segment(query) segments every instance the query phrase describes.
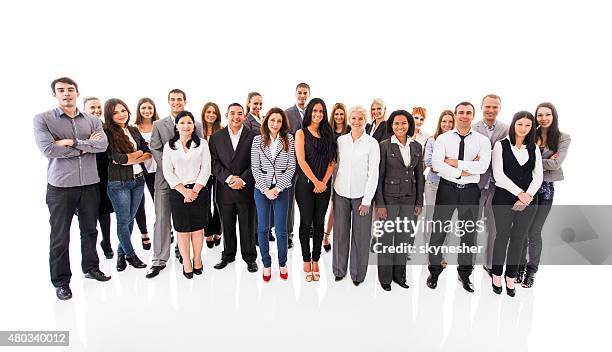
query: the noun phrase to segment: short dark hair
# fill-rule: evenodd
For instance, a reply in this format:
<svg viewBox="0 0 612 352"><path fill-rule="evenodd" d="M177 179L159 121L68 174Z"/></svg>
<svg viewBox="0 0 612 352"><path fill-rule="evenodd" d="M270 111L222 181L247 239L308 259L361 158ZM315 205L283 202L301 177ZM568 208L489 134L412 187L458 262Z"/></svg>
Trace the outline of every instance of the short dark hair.
<svg viewBox="0 0 612 352"><path fill-rule="evenodd" d="M174 134L173 138L168 141L169 145L171 149L175 150L177 149L175 144L180 138L178 130L176 126L180 120L182 118L186 116L190 117L194 125L194 129L192 132L191 140L187 141L187 148L190 148L191 142L194 142L196 149L200 144L200 139L197 133L197 129L195 119L192 113L188 111L184 110L184 111L179 112L175 118Z"/></svg>
<svg viewBox="0 0 612 352"><path fill-rule="evenodd" d="M235 103L231 103L228 107L226 111L226 113L229 112L230 108L233 107L240 107L243 111L244 113L244 109L242 105L238 103L234 102Z"/></svg>
<svg viewBox="0 0 612 352"><path fill-rule="evenodd" d="M460 106L470 106L472 109L473 113L475 113L475 108L473 104L469 102L465 101L458 103L455 107L454 111L455 115L457 112L457 108Z"/></svg>
<svg viewBox="0 0 612 352"><path fill-rule="evenodd" d="M55 93L55 85L58 83L63 83L72 85L75 87L77 94L78 92L78 86L76 82L72 79L68 77L61 77L56 79L51 82L51 88L53 93Z"/></svg>
<svg viewBox="0 0 612 352"><path fill-rule="evenodd" d="M499 100L499 101L501 105L501 99L498 95L494 94L488 94L484 97L483 98L481 104L483 104L485 99L488 98L495 99Z"/></svg>
<svg viewBox="0 0 612 352"><path fill-rule="evenodd" d="M299 88L304 88L308 90L310 93L310 87L307 83L303 82L301 82L296 85L296 90L295 88L296 92Z"/></svg>
<svg viewBox="0 0 612 352"><path fill-rule="evenodd" d="M182 94L184 102L185 100L186 102L186 95L184 91L180 89L173 89L169 91L168 95L168 99L170 98L170 94Z"/></svg>
<svg viewBox="0 0 612 352"><path fill-rule="evenodd" d="M511 124L509 128L508 136L512 145L516 145L516 140L515 123L519 120L525 118L529 119L532 123L532 126L530 130L528 135L524 138L523 144L528 148L535 146L536 136L536 122L534 116L530 112L526 111L518 111L513 117Z"/></svg>
<svg viewBox="0 0 612 352"><path fill-rule="evenodd" d="M412 136L414 135L415 125L413 116L407 111L405 110L394 110L390 115L387 121L387 131L390 136L394 135L392 127L394 121L397 116L405 116L407 119L409 126L407 133L407 136Z"/></svg>

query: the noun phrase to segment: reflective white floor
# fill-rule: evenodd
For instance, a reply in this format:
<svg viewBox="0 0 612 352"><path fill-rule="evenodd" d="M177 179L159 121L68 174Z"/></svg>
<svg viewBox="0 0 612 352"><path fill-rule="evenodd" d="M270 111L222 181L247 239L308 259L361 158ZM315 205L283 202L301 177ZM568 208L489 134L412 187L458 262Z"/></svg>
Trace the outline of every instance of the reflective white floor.
<svg viewBox="0 0 612 352"><path fill-rule="evenodd" d="M119 274L115 268L115 260L101 260L101 269L113 277L106 284L84 279L80 273L79 240L75 221L71 246L73 299L64 302L57 300L48 274L48 224L46 208L42 205L34 210L39 216L31 217L34 232L5 234L5 244L2 248L2 277L0 330L70 330L70 347L47 347L43 350L93 351L126 350L168 351L189 348L204 350L284 350L301 351L341 349L351 351L386 349L420 351L555 351L600 349L607 344L612 307L609 302L612 268L608 266L541 267L534 289L518 289L516 298L492 294L489 277L478 267L473 277L477 291L470 295L458 285L454 267L445 271L436 290L425 287L427 269L420 266L408 266L408 291L394 285L392 292L385 292L379 287L375 266L370 266L366 282L355 288L349 278L335 283L331 271L331 253L323 253L321 263L321 282L307 284L302 277L299 244L289 252L290 277L288 281L281 281L275 268L271 282L263 283L260 271L255 274L248 273L244 262L238 260L220 272L211 268L220 258L221 246L204 251L204 275L188 280L182 276L180 264L174 258L159 276L151 280L145 278L146 269L129 268ZM136 233L133 242L140 258L149 263L152 251L143 251ZM17 351L40 350L40 347L19 347ZM113 228L113 247L117 243Z"/></svg>

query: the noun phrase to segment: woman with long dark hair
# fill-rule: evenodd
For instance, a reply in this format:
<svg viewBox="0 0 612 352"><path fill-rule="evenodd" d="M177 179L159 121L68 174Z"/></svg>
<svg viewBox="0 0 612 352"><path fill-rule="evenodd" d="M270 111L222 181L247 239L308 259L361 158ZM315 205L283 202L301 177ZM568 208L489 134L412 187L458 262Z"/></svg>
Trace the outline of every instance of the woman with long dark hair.
<svg viewBox="0 0 612 352"><path fill-rule="evenodd" d="M144 191L144 175L146 171L143 163L152 157L149 147L137 128L129 125L130 113L126 105L122 100L113 98L106 101L104 109L105 129L109 143L107 153L111 161L108 166L108 177L107 192L113 206L116 215L119 243L117 263L117 271L123 271L127 267L126 262L136 268L145 268L146 266L137 256L134 250L130 239L137 210L141 203Z"/></svg>
<svg viewBox="0 0 612 352"><path fill-rule="evenodd" d="M188 279L192 279L194 274L199 275L203 274L202 253L204 229L208 223L209 206L206 185L211 172L211 157L207 141L198 137L194 116L188 111L180 111L175 118L175 134L164 147L162 162L164 176L171 189L170 201L172 221L177 232L177 242L183 262L183 275ZM191 247L193 247L193 262L191 256Z"/></svg>
<svg viewBox="0 0 612 352"><path fill-rule="evenodd" d="M295 139L296 158L299 165L295 192L295 196L300 212L299 236L304 264L305 281L319 281L320 275L318 262L320 257L323 238L325 216L329 203L331 192L331 179L337 152L337 147L333 132L329 123L325 103L321 98L314 98L307 104L301 129L296 132ZM310 245L310 231L311 225L313 230L312 239L312 251Z"/></svg>
<svg viewBox="0 0 612 352"><path fill-rule="evenodd" d="M215 246L219 246L221 242L221 224L219 211L215 201L214 202L216 191L216 179L212 173L205 188L209 190L206 195L210 198L206 200L210 205L212 200L212 214L209 213L209 218L210 220L204 232L206 235L206 243L208 248L212 248ZM212 102L205 103L201 113L202 124L204 129L203 134L205 139L209 141L211 135L221 129L221 114L218 105Z"/></svg>
<svg viewBox="0 0 612 352"><path fill-rule="evenodd" d="M258 239L263 266L263 280L267 283L271 278L271 257L269 253L269 234L271 226L271 212L273 212L274 226L276 234L277 249L280 277L285 280L288 278L287 260L288 242L287 222L288 224L289 189L292 185L292 180L295 170L295 154L294 139L290 132L288 118L282 109L275 107L268 111L262 123L260 130L260 135L255 136L251 148L251 168L255 182L254 196L257 212Z"/></svg>
<svg viewBox="0 0 612 352"><path fill-rule="evenodd" d="M414 222L414 217L420 215L423 204L424 177L423 172L423 154L421 144L411 138L414 132L415 123L411 114L404 110L393 111L387 121L388 133L390 138L379 143L380 157L379 173L375 204L377 219L381 221L403 221L407 219ZM391 282L394 282L404 289L409 287L406 281L406 264L408 257L408 251L388 252L387 248L403 245L412 244L415 234L405 231L401 232L395 230L382 233L374 251L378 253L378 275L381 286L385 291L391 291Z"/></svg>
<svg viewBox="0 0 612 352"><path fill-rule="evenodd" d="M495 143L492 154L492 169L495 180L495 191L492 201L496 227L491 274L493 291L499 295L502 290L501 277L505 262L506 268L505 273L506 291L509 296L515 296L515 281L523 243L537 210L537 203L533 199L543 180L542 161L540 151L536 146L535 119L533 115L526 111L520 111L514 115L509 131L509 136Z"/></svg>
<svg viewBox="0 0 612 352"><path fill-rule="evenodd" d="M159 119L155 104L152 99L145 97L138 101L136 112L136 125L143 138L148 144L151 139L153 123ZM146 196L143 194L142 200L136 214L136 222L141 234L142 245L144 250L150 250L151 246L151 242L148 235L145 205L145 200ZM151 158L144 162L144 166L147 171L144 176L146 186L153 201L154 198L154 191L155 175L157 167L155 160Z"/></svg>
<svg viewBox="0 0 612 352"><path fill-rule="evenodd" d="M522 287L529 288L533 286L540 259L542 248L542 231L552 206L555 191L553 183L564 179L562 165L567 155L571 140L571 136L560 131L557 111L554 105L547 101L538 105L535 112L536 126L536 142L542 154L543 182L536 196L538 207L535 217L528 231L528 235L523 244L523 250L521 256L521 265L515 282L522 282Z"/></svg>

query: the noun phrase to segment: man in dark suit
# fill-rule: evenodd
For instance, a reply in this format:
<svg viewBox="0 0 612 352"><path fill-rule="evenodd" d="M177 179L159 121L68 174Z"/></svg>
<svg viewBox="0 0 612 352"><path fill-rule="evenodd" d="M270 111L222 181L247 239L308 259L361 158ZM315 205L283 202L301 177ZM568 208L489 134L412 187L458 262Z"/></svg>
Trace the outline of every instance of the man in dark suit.
<svg viewBox="0 0 612 352"><path fill-rule="evenodd" d="M295 93L296 99L296 104L284 111L289 121L291 134L295 137L295 133L302 128L302 122L307 104L310 94L310 88L308 84L302 82L297 85ZM292 248L293 244L294 214L295 195L294 191L298 173L296 172L292 182L292 186L289 190L288 224L287 223L288 235L288 248Z"/></svg>
<svg viewBox="0 0 612 352"><path fill-rule="evenodd" d="M235 260L237 249L236 226L236 217L239 223L241 255L247 266L248 272L256 272L258 268L256 262L257 254L255 246L256 241L254 229L255 219L255 208L253 194L255 182L251 170L251 147L253 139L256 134L249 128L244 128L245 117L243 107L237 103L231 103L228 108L226 115L229 125L210 136L209 146L212 160L212 171L218 182L217 186L216 201L219 209L222 225L224 245L221 261L214 266L215 269L222 269Z"/></svg>

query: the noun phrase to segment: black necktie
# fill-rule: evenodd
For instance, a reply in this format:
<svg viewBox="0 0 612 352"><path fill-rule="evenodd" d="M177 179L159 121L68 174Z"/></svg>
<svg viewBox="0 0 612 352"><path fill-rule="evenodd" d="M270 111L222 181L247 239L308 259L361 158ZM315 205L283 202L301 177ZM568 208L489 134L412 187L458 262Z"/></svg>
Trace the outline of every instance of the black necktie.
<svg viewBox="0 0 612 352"><path fill-rule="evenodd" d="M459 145L458 160L462 160L464 159L465 141L464 141L467 136L468 135L464 136L458 134L461 140Z"/></svg>

